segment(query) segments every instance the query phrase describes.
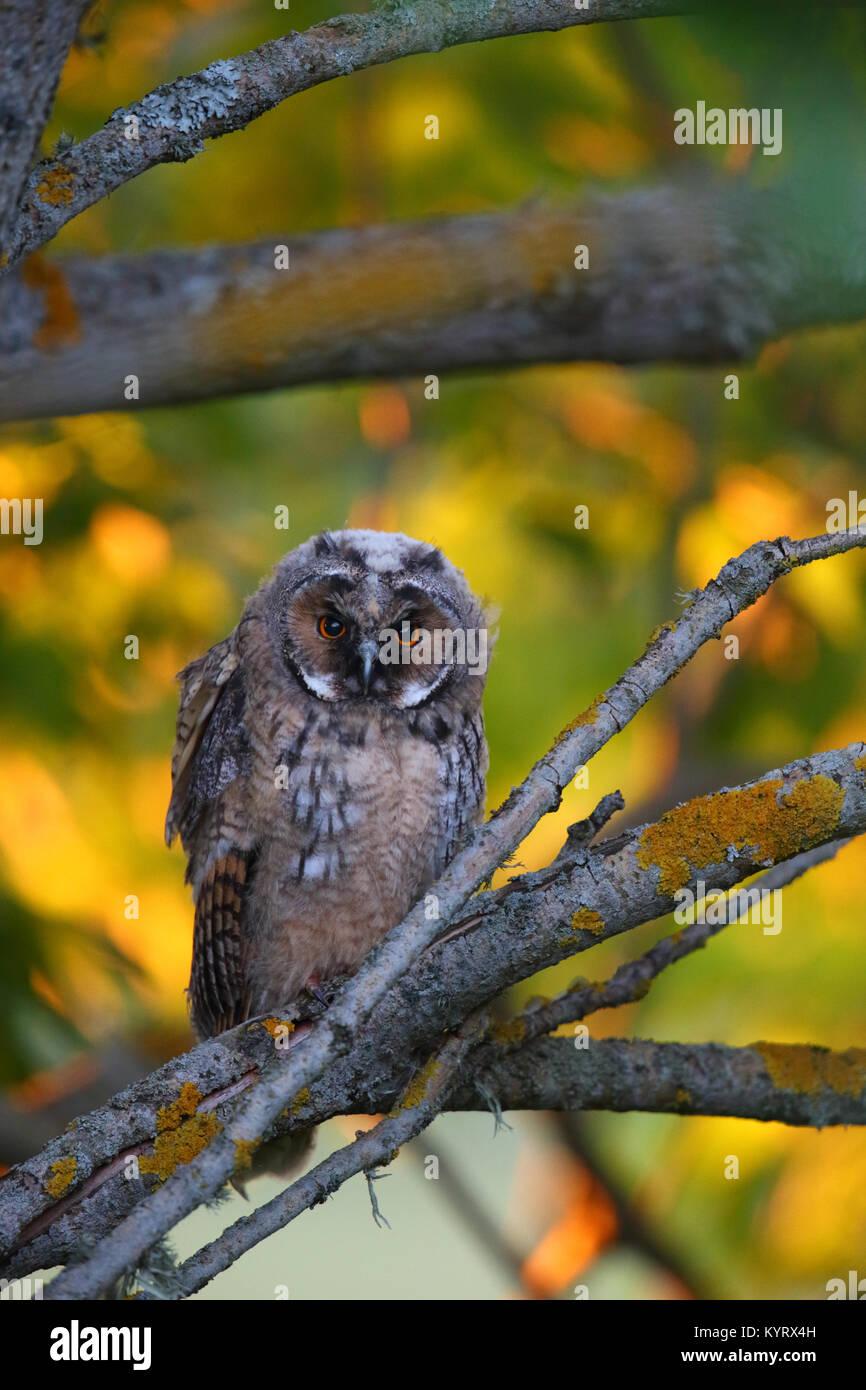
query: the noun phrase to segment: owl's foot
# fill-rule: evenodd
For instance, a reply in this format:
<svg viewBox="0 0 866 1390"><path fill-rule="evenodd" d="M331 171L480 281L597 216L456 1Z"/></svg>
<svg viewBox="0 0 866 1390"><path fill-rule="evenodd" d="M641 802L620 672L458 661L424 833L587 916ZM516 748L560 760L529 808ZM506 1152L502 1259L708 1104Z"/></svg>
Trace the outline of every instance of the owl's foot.
<svg viewBox="0 0 866 1390"><path fill-rule="evenodd" d="M307 992L321 1004L323 1008L327 1008L329 1001L322 989L322 982L321 977L317 974L311 974L307 979L305 983L305 988Z"/></svg>

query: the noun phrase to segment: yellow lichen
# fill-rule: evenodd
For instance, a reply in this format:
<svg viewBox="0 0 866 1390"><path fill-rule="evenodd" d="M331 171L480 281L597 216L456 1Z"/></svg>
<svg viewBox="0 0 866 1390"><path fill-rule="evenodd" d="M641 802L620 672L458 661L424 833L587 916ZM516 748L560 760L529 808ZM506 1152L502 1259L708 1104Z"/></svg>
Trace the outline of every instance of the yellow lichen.
<svg viewBox="0 0 866 1390"><path fill-rule="evenodd" d="M73 1155L54 1161L51 1166L54 1176L47 1180L44 1185L47 1192L55 1199L60 1197L72 1183L76 1175L77 1161Z"/></svg>
<svg viewBox="0 0 866 1390"><path fill-rule="evenodd" d="M310 1093L309 1088L304 1087L295 1096L291 1104L291 1112L293 1116L296 1116L304 1106L308 1104L310 1100Z"/></svg>
<svg viewBox="0 0 866 1390"><path fill-rule="evenodd" d="M250 1027L262 1026L267 1031L272 1038L282 1037L295 1031L295 1024L289 1020L285 1020L273 1017L260 1020L255 1024Z"/></svg>
<svg viewBox="0 0 866 1390"><path fill-rule="evenodd" d="M820 775L797 782L789 794L778 797L784 783L779 779L766 780L750 787L695 799L666 813L657 823L644 828L635 858L642 868L658 867L660 891L671 894L689 882L693 870L725 862L730 848L737 852L752 848L755 861L776 863L830 838L838 823L845 792L830 778Z"/></svg>
<svg viewBox="0 0 866 1390"><path fill-rule="evenodd" d="M251 1140L234 1140L235 1156L234 1172L236 1176L251 1168L253 1154L261 1142L258 1138Z"/></svg>
<svg viewBox="0 0 866 1390"><path fill-rule="evenodd" d="M36 193L42 202L55 206L67 205L71 201L73 194L72 173L62 165L58 165L54 168L46 171L36 189Z"/></svg>
<svg viewBox="0 0 866 1390"><path fill-rule="evenodd" d="M587 709L577 716L564 727L558 736L556 742L559 743L577 728L590 725L595 722L599 709L604 700L604 695L597 695Z"/></svg>
<svg viewBox="0 0 866 1390"><path fill-rule="evenodd" d="M515 1017L510 1020L496 1023L491 1027L490 1036L493 1041L503 1045L508 1045L520 1042L524 1039L526 1032L526 1024L524 1019L520 1017Z"/></svg>
<svg viewBox="0 0 866 1390"><path fill-rule="evenodd" d="M777 1088L813 1096L828 1087L836 1093L859 1098L866 1088L866 1049L851 1048L843 1052L835 1052L826 1048L810 1045L758 1042L752 1045L762 1058L773 1085Z"/></svg>
<svg viewBox="0 0 866 1390"><path fill-rule="evenodd" d="M413 1078L406 1090L399 1104L394 1111L390 1112L393 1119L400 1111L416 1108L425 1098L428 1086L433 1077L439 1069L440 1063L434 1055L427 1063Z"/></svg>
<svg viewBox="0 0 866 1390"><path fill-rule="evenodd" d="M152 1155L144 1155L139 1158L140 1172L155 1174L162 1182L174 1172L178 1165L190 1162L207 1146L222 1126L214 1113L196 1113L203 1097L193 1082L184 1082L176 1100L157 1111L157 1134Z"/></svg>
<svg viewBox="0 0 866 1390"><path fill-rule="evenodd" d="M563 938L562 944L566 945L577 941L581 932L588 932L599 938L603 935L605 924L599 913L585 906L582 906L576 910L571 919L571 931L569 935Z"/></svg>
<svg viewBox="0 0 866 1390"><path fill-rule="evenodd" d="M669 621L656 627L650 635L647 644L647 650L664 634L669 633L673 634L676 629L676 621Z"/></svg>
<svg viewBox="0 0 866 1390"><path fill-rule="evenodd" d="M690 1106L692 1103L692 1099L688 1090L683 1087L679 1087L676 1092L675 1097L676 1103L680 1106Z"/></svg>
<svg viewBox="0 0 866 1390"><path fill-rule="evenodd" d="M184 1082L181 1087L177 1100L164 1107L160 1108L157 1113L157 1132L176 1129L179 1127L184 1118L194 1115L202 1099L202 1095L193 1082Z"/></svg>
<svg viewBox="0 0 866 1390"><path fill-rule="evenodd" d="M25 263L22 272L22 279L26 285L42 295L43 316L33 335L33 346L50 351L57 349L67 343L79 340L81 336L80 316L65 274L58 263L37 254L30 257Z"/></svg>
<svg viewBox="0 0 866 1390"><path fill-rule="evenodd" d="M169 1177L179 1165L188 1164L210 1143L222 1126L213 1112L195 1115L181 1122L176 1129L167 1130L157 1136L152 1156L142 1155L139 1159L140 1172L154 1174L162 1181Z"/></svg>
<svg viewBox="0 0 866 1390"><path fill-rule="evenodd" d="M866 773L866 754L864 756L855 760L854 765L857 769Z"/></svg>

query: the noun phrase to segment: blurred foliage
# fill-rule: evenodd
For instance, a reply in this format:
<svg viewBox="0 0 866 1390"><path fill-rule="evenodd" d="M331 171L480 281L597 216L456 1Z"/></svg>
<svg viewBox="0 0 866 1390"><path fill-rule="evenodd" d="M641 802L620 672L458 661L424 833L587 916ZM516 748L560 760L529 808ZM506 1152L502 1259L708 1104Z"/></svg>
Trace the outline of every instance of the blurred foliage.
<svg viewBox="0 0 866 1390"><path fill-rule="evenodd" d="M45 542L38 548L0 537L2 768L0 775L0 1078L15 1084L125 1030L182 1027L192 919L181 855L162 844L175 700L173 673L233 627L244 597L290 544L342 523L400 529L440 544L502 612L486 707L491 754L490 806L498 803L566 722L619 674L684 593L757 538L822 532L828 500L864 486L863 327L805 333L770 346L740 374L740 400L724 400L722 370L575 366L443 378L439 401L425 400L421 383L340 385L126 415L72 418L5 430L0 438L0 494L45 499ZM97 253L498 207L523 198L669 176L674 158L720 163L764 182L798 178L814 183L814 213L834 236L836 199L863 197L863 70L847 56L863 41L863 16L816 6L794 23L724 5L725 16L601 26L467 47L358 74L298 96L189 164L152 171L69 225L53 250ZM570 790L517 856L527 868L544 864L605 790L621 787L632 823L684 797L765 772L787 760L864 736L864 564L852 555L793 574L731 627L741 641L737 662L708 647L592 765L592 790ZM642 1213L690 1251L712 1293L729 1297L821 1297L826 1278L863 1265L866 1137L856 1132L798 1133L777 1125L630 1115L593 1118L594 1134ZM844 1047L864 1041L864 845L855 844L785 894L784 930L776 937L739 925L661 979L641 1005L592 1020L592 1032L743 1043L763 1037ZM99 13L107 41L72 53L47 139L86 135L113 109L166 80L284 32L285 14L243 0L119 0ZM674 151L671 111L696 101L785 107L785 152L775 161L745 149ZM649 925L514 991L516 998L563 987L579 968L599 977L671 926ZM301 29L331 13L334 5L295 0L290 22ZM543 1256L564 1286L573 1271L567 1245ZM647 1287L610 1267L611 1296ZM439 114L441 140L422 139L427 113ZM722 1179L727 1154L740 1156L740 1181ZM278 505L290 507L289 537L272 522ZM589 506L590 529L574 529L577 505ZM123 656L128 634L141 642L137 661Z"/></svg>

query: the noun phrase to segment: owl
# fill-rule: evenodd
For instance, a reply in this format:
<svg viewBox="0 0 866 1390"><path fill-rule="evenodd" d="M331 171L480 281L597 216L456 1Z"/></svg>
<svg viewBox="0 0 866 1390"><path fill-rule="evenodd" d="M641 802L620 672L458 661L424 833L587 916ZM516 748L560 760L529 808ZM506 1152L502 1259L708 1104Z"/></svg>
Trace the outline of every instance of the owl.
<svg viewBox="0 0 866 1390"><path fill-rule="evenodd" d="M338 974L351 973L432 884L470 835L482 813L488 757L481 709L490 644L484 611L461 572L434 546L398 533L344 530L315 536L286 555L249 601L232 633L183 670L166 831L168 845L180 834L195 903L189 1003L192 1023L200 1039L284 1006Z"/></svg>

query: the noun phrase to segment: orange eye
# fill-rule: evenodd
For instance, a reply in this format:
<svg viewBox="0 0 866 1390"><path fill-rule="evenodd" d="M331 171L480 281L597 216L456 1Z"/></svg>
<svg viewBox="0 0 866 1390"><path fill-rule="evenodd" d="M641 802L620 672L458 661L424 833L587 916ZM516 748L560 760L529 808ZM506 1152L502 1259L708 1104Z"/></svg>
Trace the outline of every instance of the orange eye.
<svg viewBox="0 0 866 1390"><path fill-rule="evenodd" d="M400 633L398 637L401 646L405 646L414 647L421 640L421 631L420 627L411 625L411 620L405 620L400 627ZM403 634L406 627L411 628L407 639Z"/></svg>
<svg viewBox="0 0 866 1390"><path fill-rule="evenodd" d="M326 639L333 640L340 638L345 634L346 629L345 625L340 618L333 614L326 614L319 618L318 627L319 634Z"/></svg>

